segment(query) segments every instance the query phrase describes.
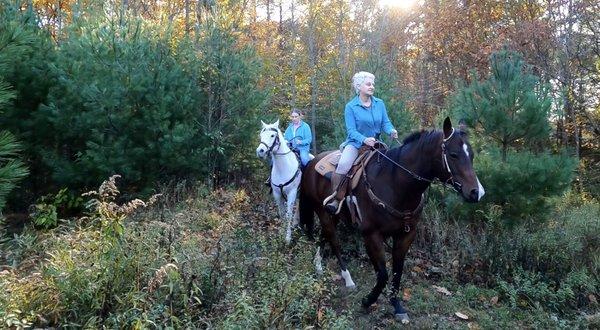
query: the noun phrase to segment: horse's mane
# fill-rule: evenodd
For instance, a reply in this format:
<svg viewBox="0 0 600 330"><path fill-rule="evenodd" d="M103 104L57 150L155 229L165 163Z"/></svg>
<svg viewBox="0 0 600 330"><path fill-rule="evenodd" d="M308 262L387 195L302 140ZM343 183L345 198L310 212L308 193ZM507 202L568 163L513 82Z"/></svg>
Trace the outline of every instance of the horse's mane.
<svg viewBox="0 0 600 330"><path fill-rule="evenodd" d="M405 138L404 139L402 143L402 146L409 144L420 139L422 135L423 135L429 132L428 131L422 130L421 131L417 131L410 134Z"/></svg>
<svg viewBox="0 0 600 330"><path fill-rule="evenodd" d="M398 159L402 152L407 148L411 146L416 143L421 146L434 139L437 138L439 131L435 130L431 130L429 131L425 130L416 131L411 133L406 137L404 139L401 146L394 148L389 149L387 154L393 159Z"/></svg>

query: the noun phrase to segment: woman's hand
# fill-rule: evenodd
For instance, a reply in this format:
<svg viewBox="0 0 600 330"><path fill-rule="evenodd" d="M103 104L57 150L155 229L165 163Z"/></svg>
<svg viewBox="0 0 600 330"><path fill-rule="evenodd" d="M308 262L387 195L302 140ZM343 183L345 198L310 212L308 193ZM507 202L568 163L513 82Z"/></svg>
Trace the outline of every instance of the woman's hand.
<svg viewBox="0 0 600 330"><path fill-rule="evenodd" d="M397 139L398 137L398 132L395 130L394 130L390 133L390 137L394 139Z"/></svg>
<svg viewBox="0 0 600 330"><path fill-rule="evenodd" d="M369 146L374 147L374 146L377 141L374 137L370 137L366 138L363 142L365 144Z"/></svg>

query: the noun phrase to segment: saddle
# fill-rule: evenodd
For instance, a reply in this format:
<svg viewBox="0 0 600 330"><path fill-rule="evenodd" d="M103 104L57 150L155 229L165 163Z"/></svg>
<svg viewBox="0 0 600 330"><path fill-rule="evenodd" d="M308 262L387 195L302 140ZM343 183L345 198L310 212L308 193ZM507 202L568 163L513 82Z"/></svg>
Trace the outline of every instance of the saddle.
<svg viewBox="0 0 600 330"><path fill-rule="evenodd" d="M376 153L374 149L368 146L363 146L359 149L359 153L350 170L346 175L349 182L347 189L350 191L354 190L358 185L365 166ZM328 154L319 161L315 166L316 171L321 175L330 180L333 172L336 168L339 162L341 156L341 152L339 149ZM377 149L382 150L386 150L387 146L383 144L377 144Z"/></svg>

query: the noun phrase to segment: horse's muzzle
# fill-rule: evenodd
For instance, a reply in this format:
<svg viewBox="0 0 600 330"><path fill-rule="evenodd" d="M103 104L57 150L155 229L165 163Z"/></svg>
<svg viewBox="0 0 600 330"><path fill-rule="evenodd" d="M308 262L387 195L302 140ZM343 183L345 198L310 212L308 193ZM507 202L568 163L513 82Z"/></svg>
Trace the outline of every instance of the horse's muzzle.
<svg viewBox="0 0 600 330"><path fill-rule="evenodd" d="M462 194L466 202L473 203L479 202L484 195L485 194L485 190L483 186L481 184L478 178L477 179L477 188L472 188L468 193L468 194L465 192Z"/></svg>
<svg viewBox="0 0 600 330"><path fill-rule="evenodd" d="M468 196L465 196L465 198L466 202L473 203L475 203L479 201L479 190L476 188L475 188L470 191Z"/></svg>
<svg viewBox="0 0 600 330"><path fill-rule="evenodd" d="M265 158L266 156L266 150L261 147L259 147L258 149L257 147L256 153L257 157L261 158Z"/></svg>

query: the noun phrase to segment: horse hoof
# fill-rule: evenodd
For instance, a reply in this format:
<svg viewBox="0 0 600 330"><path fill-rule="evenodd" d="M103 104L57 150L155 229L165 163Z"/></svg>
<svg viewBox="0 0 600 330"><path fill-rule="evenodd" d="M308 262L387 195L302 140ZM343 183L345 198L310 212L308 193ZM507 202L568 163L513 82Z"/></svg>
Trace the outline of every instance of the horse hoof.
<svg viewBox="0 0 600 330"><path fill-rule="evenodd" d="M367 298L363 298L361 302L362 307L367 310L371 307L372 303L370 302L369 301Z"/></svg>
<svg viewBox="0 0 600 330"><path fill-rule="evenodd" d="M410 320L407 313L403 313L399 314L395 314L395 319L403 324L407 324L411 321Z"/></svg>
<svg viewBox="0 0 600 330"><path fill-rule="evenodd" d="M346 286L346 289L349 291L355 291L357 287L356 286L355 284L351 284L353 285Z"/></svg>

